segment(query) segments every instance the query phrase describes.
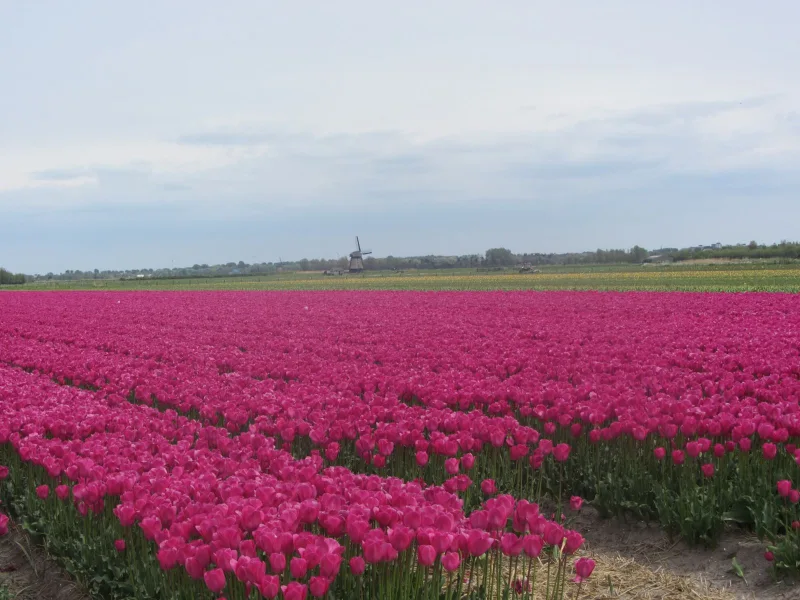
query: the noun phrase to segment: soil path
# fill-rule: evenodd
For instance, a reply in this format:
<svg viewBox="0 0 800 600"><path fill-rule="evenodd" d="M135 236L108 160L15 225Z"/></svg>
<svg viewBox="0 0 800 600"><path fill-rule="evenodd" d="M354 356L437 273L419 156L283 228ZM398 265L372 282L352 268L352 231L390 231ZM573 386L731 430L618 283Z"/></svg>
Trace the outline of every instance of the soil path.
<svg viewBox="0 0 800 600"><path fill-rule="evenodd" d="M89 600L88 594L74 582L70 580L63 570L55 562L48 558L44 551L32 544L29 537L14 524L9 522L9 533L0 538L0 589L5 588L10 598L17 600Z"/></svg>
<svg viewBox="0 0 800 600"><path fill-rule="evenodd" d="M800 583L788 581L775 580L764 557L765 544L751 534L732 530L725 533L719 545L714 549L690 547L682 542L672 540L655 524L619 519L600 519L596 511L590 507L585 507L570 525L583 534L587 541L586 548L588 556L596 553L603 559L617 555L620 559L629 561L632 567L644 567L655 577L663 573L678 578L689 578L701 587L707 586L709 590L723 591L740 600L800 600ZM731 568L734 556L743 569L745 579L738 577ZM693 590L686 598L700 598L704 595ZM608 598L621 597L608 594Z"/></svg>

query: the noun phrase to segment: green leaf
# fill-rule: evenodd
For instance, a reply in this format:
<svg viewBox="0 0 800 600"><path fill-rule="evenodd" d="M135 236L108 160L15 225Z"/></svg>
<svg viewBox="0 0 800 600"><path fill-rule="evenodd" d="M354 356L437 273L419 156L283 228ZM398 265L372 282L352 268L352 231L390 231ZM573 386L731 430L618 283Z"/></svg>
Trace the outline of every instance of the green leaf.
<svg viewBox="0 0 800 600"><path fill-rule="evenodd" d="M736 523L742 525L753 525L755 521L752 512L749 507L745 502L737 502L732 509L722 514L723 521Z"/></svg>
<svg viewBox="0 0 800 600"><path fill-rule="evenodd" d="M733 572L747 584L747 580L746 580L742 566L738 562L735 556L732 559L732 568Z"/></svg>

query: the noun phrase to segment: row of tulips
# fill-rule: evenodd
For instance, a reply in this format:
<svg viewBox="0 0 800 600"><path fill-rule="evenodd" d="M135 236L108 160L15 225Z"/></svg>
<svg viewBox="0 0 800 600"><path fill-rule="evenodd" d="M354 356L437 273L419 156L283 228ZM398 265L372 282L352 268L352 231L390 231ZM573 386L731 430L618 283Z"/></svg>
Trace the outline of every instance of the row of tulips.
<svg viewBox="0 0 800 600"><path fill-rule="evenodd" d="M584 541L580 534L542 516L537 505L504 494L486 499L479 508L466 515L461 497L440 487L376 476L355 474L342 467L326 467L318 454L298 461L260 434L247 433L231 438L227 431L182 417L70 387L60 386L18 369L0 368L0 403L7 418L0 427L0 460L10 468L3 472L3 500L35 532L44 536L49 546L104 597L199 598L223 594L230 598L378 598L430 598L495 597L507 590L518 590L523 598L537 592L549 598L564 598L574 555ZM591 573L591 563L582 558L574 564L578 584Z"/></svg>
<svg viewBox="0 0 800 600"><path fill-rule="evenodd" d="M769 537L784 532L776 518L775 479L792 476L794 447L800 435L800 380L798 298L773 295L567 294L374 294L359 323L349 318L353 295L333 294L105 294L68 296L75 324L42 309L65 301L64 296L9 296L1 360L71 383L190 415L237 433L250 430L273 438L299 459L318 449L329 464L445 485L473 506L482 499L468 482L491 478L500 490L537 500L544 490L560 498L565 490L578 491L608 513L632 511L657 520L691 541L713 543L726 522L740 522ZM166 343L153 346L154 334Z"/></svg>

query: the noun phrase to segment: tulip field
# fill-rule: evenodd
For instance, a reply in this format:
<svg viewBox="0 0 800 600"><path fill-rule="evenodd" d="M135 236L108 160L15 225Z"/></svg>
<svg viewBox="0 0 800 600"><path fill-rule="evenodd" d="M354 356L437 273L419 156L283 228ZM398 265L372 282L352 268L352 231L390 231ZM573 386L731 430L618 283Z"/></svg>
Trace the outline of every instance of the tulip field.
<svg viewBox="0 0 800 600"><path fill-rule="evenodd" d="M225 290L250 291L257 290L280 291L386 290L401 291L420 291L555 290L677 291L692 292L800 292L800 267L796 261L787 264L771 263L736 263L721 265L678 264L665 266L617 265L585 265L541 266L538 273L520 273L515 269L502 272L479 272L473 269L427 269L404 272L372 271L341 276L326 276L319 272L299 271L260 275L184 278L86 279L63 281L40 280L26 284L23 288L33 290L107 290L130 291L153 290L172 291Z"/></svg>
<svg viewBox="0 0 800 600"><path fill-rule="evenodd" d="M95 597L113 599L428 599L576 599L595 566L571 520L588 503L605 516L630 515L660 524L665 531L692 544L713 546L727 527L754 532L764 543L765 569L796 575L800 567L800 295L774 293L338 291L107 291L99 292L7 292L0 297L0 536L12 518L38 539Z"/></svg>

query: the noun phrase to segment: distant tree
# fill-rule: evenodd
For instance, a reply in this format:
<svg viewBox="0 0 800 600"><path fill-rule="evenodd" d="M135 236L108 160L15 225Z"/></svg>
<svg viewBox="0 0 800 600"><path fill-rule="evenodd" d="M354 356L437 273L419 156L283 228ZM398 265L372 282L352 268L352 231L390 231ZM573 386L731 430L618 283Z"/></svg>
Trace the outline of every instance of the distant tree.
<svg viewBox="0 0 800 600"><path fill-rule="evenodd" d="M647 258L648 254L647 250L635 244L631 251L633 262L643 262Z"/></svg>
<svg viewBox="0 0 800 600"><path fill-rule="evenodd" d="M751 250L754 250L758 248L758 243L754 240L753 240L748 244L748 248Z"/></svg>
<svg viewBox="0 0 800 600"><path fill-rule="evenodd" d="M3 268L0 268L0 285L20 285L25 283L25 274L15 274L10 272Z"/></svg>
<svg viewBox="0 0 800 600"><path fill-rule="evenodd" d="M501 247L499 248L493 248L486 251L485 255L487 264L491 266L509 266L514 264L515 258L512 252L505 248Z"/></svg>

